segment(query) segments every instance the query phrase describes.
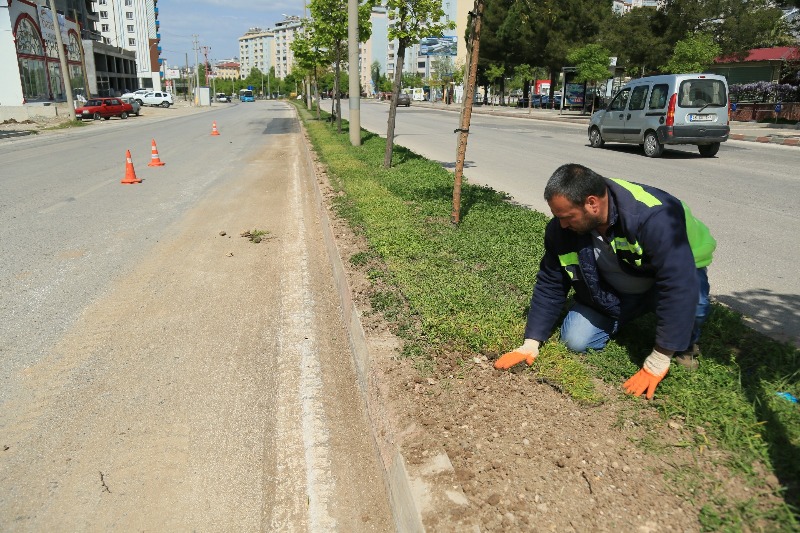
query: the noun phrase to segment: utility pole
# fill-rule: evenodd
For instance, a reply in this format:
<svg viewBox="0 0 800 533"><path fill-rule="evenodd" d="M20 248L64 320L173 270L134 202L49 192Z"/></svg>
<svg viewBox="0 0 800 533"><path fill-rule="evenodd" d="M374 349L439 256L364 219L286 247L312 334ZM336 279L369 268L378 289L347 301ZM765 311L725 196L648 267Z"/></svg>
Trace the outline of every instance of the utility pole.
<svg viewBox="0 0 800 533"><path fill-rule="evenodd" d="M49 0L50 8L52 16L56 39L57 49L67 101L68 113L71 120L75 120L75 108L73 99L71 83L64 49L56 10L54 0Z"/></svg>
<svg viewBox="0 0 800 533"><path fill-rule="evenodd" d="M193 34L194 39L193 44L195 55L195 90L196 92L194 96L195 105L199 105L199 88L200 84L199 75L199 59L198 55L199 51L198 34Z"/></svg>
<svg viewBox="0 0 800 533"><path fill-rule="evenodd" d="M460 128L455 131L459 133L458 141L451 218L451 223L456 224L460 223L460 213L461 191L464 164L476 82L480 40L481 26L485 0L475 0L474 9L469 14L472 20L469 38L469 57L467 81L462 108Z"/></svg>
<svg viewBox="0 0 800 533"><path fill-rule="evenodd" d="M360 125L360 100L359 65L358 18L358 0L348 0L348 26L349 96L349 135L352 146L360 146L361 142Z"/></svg>

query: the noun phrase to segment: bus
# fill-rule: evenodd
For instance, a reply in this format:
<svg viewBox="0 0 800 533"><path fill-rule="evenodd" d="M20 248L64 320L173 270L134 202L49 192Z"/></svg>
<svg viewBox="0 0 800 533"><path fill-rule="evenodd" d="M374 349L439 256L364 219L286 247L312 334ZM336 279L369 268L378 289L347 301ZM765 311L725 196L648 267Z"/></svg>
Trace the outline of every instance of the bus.
<svg viewBox="0 0 800 533"><path fill-rule="evenodd" d="M255 97L254 99L253 91L248 89L243 89L239 91L239 97L241 102L255 102Z"/></svg>

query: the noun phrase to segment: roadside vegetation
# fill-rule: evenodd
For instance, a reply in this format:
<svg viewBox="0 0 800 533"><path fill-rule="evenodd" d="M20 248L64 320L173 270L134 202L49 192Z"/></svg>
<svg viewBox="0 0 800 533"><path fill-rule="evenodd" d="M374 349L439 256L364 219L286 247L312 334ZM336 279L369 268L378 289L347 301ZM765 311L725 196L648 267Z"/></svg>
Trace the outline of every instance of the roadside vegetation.
<svg viewBox="0 0 800 533"><path fill-rule="evenodd" d="M75 119L65 121L53 126L42 128L44 130L56 130L67 129L77 127L84 127L88 125L87 123L81 120Z"/></svg>
<svg viewBox="0 0 800 533"><path fill-rule="evenodd" d="M315 120L301 105L297 106L320 160L326 165L332 185L339 192L334 207L368 243L370 250L354 255L349 261L374 265L370 273L376 288L371 301L404 341L404 356L412 358L422 374L435 367L438 355L447 352L467 361L485 354L490 361L521 343L531 291L543 248L542 239L548 216L511 203L505 193L465 184L462 191L462 223L456 227L450 223L453 176L440 165L397 146L391 169L382 166L386 140L362 131L362 146L353 148L347 135L337 134L327 122ZM691 448L700 460L722 462L752 487L751 499L743 500L714 492L700 514L699 521L709 531L758 529L767 522L773 530L797 530L800 471L800 407L791 399L800 397L800 350L761 335L748 328L738 314L716 303L700 343L703 350L700 369L691 373L675 364L648 407L665 419L692 429L680 446ZM636 372L653 345L655 321L650 315L628 326L602 353L574 354L558 342L557 334L544 345L541 355L527 372L580 402L601 410L606 398L594 384L598 377L621 391L619 385ZM671 473L676 491L716 491L697 472ZM765 507L759 495L778 494L781 504ZM621 401L629 401L639 409L643 400L625 397Z"/></svg>

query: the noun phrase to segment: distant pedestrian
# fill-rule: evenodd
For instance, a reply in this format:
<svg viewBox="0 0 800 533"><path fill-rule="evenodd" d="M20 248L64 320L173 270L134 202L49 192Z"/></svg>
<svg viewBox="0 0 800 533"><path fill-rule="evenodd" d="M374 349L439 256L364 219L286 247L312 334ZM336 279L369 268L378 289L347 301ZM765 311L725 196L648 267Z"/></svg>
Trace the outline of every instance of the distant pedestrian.
<svg viewBox="0 0 800 533"><path fill-rule="evenodd" d="M561 339L572 351L601 350L622 325L649 311L655 311L657 322L655 345L640 371L624 384L625 391L639 397L645 391L648 399L652 398L656 387L667 374L672 359L690 368L696 366L697 342L710 309L707 271L716 243L705 225L693 216L688 207L676 198L659 189L619 179L605 178L582 165L568 164L557 168L545 187L544 196L554 216L546 227L544 239L545 248L529 309L524 344L495 361L495 368L506 369L523 361L530 365L538 357L540 344L548 339L565 303L570 289L574 289L574 301L561 326Z"/></svg>

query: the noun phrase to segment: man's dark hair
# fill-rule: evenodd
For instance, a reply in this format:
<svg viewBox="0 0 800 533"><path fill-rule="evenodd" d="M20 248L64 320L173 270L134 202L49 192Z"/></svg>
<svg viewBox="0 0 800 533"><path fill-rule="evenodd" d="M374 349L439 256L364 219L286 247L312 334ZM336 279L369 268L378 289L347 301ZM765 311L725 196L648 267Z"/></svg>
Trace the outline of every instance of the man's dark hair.
<svg viewBox="0 0 800 533"><path fill-rule="evenodd" d="M544 199L549 202L556 195L563 196L572 203L578 205L583 205L587 197L591 195L603 198L606 193L607 187L603 177L588 168L578 164L565 164L558 168L549 179L544 191Z"/></svg>

